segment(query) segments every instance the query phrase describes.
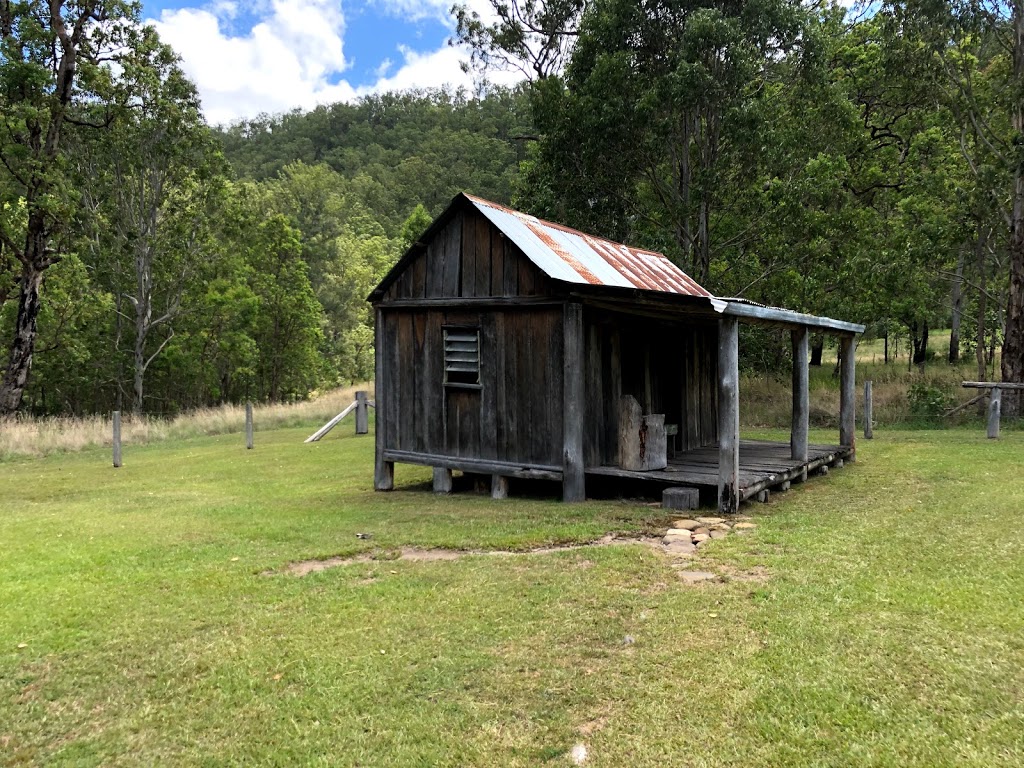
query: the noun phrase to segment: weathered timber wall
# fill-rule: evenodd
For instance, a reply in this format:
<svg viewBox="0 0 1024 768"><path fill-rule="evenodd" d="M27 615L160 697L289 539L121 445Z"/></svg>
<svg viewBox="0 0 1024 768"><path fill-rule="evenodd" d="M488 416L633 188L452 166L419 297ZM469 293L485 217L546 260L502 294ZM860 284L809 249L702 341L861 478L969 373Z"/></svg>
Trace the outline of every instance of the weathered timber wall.
<svg viewBox="0 0 1024 768"><path fill-rule="evenodd" d="M456 457L488 459L529 464L560 465L562 446L562 310L560 306L475 311L407 308L388 309L383 307L384 386L378 388L378 399L385 398L385 412L390 415L385 426L385 448ZM444 385L443 328L448 325L479 326L481 335L480 354L481 385L477 388Z"/></svg>
<svg viewBox="0 0 1024 768"><path fill-rule="evenodd" d="M587 396L584 454L588 466L615 463L617 459L619 399L625 394L631 395L640 403L644 413L665 413L665 424L679 424L679 447L684 450L714 444L717 440L717 328L710 325L695 325L689 322L668 322L589 308L585 314L585 385Z"/></svg>
<svg viewBox="0 0 1024 768"><path fill-rule="evenodd" d="M530 262L521 251L482 214L474 209L466 209L455 214L451 220L425 247L387 291L384 301L418 299L539 296L550 295L551 281Z"/></svg>

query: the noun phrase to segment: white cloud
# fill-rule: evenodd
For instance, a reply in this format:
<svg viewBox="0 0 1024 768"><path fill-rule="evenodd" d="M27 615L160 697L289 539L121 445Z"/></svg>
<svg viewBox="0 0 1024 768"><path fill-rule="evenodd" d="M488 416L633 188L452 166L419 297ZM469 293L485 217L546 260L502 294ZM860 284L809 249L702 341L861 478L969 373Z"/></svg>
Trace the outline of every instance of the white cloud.
<svg viewBox="0 0 1024 768"><path fill-rule="evenodd" d="M347 82L331 84L331 76L343 72L347 65L343 52L344 19L339 4L330 0L272 0L266 12L247 34L234 36L225 29L237 6L229 2L220 2L206 8L186 8L163 11L159 19L151 22L163 39L182 56L183 67L198 86L208 120L212 123L222 123L261 112L277 112L299 107L309 109L317 104L353 98L354 92Z"/></svg>
<svg viewBox="0 0 1024 768"><path fill-rule="evenodd" d="M446 40L438 40L438 49L422 53L400 45L401 63L396 71L392 59L385 59L377 69L375 83L356 87L340 77L350 65L344 54L345 20L339 0L258 0L248 5L249 14L256 14L257 21L249 30L234 34L240 7L236 0L213 0L207 6L166 10L152 23L159 35L181 55L185 71L197 85L208 121L214 124L223 124L264 112L273 113L354 99L367 94L393 90L449 86L472 88L472 77L462 72L460 64L469 58L464 49L448 46ZM446 12L451 0L374 0L394 13ZM494 82L505 84L519 80L513 73L495 73ZM472 0L473 7L490 7L487 0Z"/></svg>
<svg viewBox="0 0 1024 768"><path fill-rule="evenodd" d="M398 47L404 63L392 76L379 78L374 84L357 89L357 95L422 88L440 87L446 85L471 89L473 85L472 76L462 72L461 64L468 60L468 55L460 48L445 45L432 52L420 53L405 46ZM519 81L521 77L518 73L506 72L493 72L490 80L492 84L509 85Z"/></svg>
<svg viewBox="0 0 1024 768"><path fill-rule="evenodd" d="M430 18L437 18L447 22L450 18L449 11L454 2L462 2L462 0L372 0L373 4L386 12L398 17L414 21Z"/></svg>
<svg viewBox="0 0 1024 768"><path fill-rule="evenodd" d="M453 5L466 5L471 10L479 14L484 21L492 21L497 18L490 0L370 0L375 6L397 17L413 20L418 20L428 18L437 18L450 26L454 27L454 21L450 11Z"/></svg>

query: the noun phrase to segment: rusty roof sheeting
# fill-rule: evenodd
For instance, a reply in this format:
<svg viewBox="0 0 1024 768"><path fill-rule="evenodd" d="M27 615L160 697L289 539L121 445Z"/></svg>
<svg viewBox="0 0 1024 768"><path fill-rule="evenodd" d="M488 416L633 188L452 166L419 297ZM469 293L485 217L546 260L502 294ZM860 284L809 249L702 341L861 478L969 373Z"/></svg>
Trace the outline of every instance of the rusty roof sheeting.
<svg viewBox="0 0 1024 768"><path fill-rule="evenodd" d="M496 226L518 246L534 264L552 278L571 283L623 287L710 298L711 294L697 283L661 253L631 247L593 236L522 213L470 195L465 196Z"/></svg>

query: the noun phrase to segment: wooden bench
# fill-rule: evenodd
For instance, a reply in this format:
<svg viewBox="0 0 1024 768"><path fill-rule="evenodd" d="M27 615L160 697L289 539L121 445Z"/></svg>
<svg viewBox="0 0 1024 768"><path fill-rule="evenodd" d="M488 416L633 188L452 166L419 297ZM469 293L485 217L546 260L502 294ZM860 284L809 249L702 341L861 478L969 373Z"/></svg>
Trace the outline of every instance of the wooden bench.
<svg viewBox="0 0 1024 768"><path fill-rule="evenodd" d="M1001 400L1002 390L1019 391L1024 391L1024 383L1008 382L989 382L963 381L962 388L984 389L991 390L988 414L987 437L991 439L998 438L1000 426Z"/></svg>

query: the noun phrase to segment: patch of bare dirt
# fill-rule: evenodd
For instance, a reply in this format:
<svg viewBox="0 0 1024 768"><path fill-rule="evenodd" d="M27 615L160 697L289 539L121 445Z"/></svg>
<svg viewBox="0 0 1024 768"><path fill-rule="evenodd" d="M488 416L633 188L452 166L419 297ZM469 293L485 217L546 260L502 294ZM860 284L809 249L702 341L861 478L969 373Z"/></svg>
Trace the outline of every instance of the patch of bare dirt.
<svg viewBox="0 0 1024 768"><path fill-rule="evenodd" d="M379 566L392 561L422 562L451 561L467 556L518 557L526 555L542 555L573 551L583 551L597 547L639 544L646 546L672 559L676 568L681 568L680 577L687 584L707 583L711 584L735 581L762 583L770 579L770 573L762 566L744 570L719 564L715 573L697 575L688 569L697 548L711 537L703 538L695 543L689 540L680 543L681 535L691 536L689 530L673 530L665 537L640 535L636 536L608 534L592 542L545 546L523 551L495 550L459 550L438 548L432 549L405 547L398 549L380 549L347 556L342 556L293 562L281 569L263 571L264 576L283 574L302 576L337 567L355 564L373 564ZM593 567L593 561L580 559L580 567ZM360 582L364 584L374 583L371 577Z"/></svg>
<svg viewBox="0 0 1024 768"><path fill-rule="evenodd" d="M578 728L578 732L584 737L589 736L594 733L601 730L607 726L609 719L607 716L602 716L583 724Z"/></svg>
<svg viewBox="0 0 1024 768"><path fill-rule="evenodd" d="M377 550L349 556L341 556L292 562L282 569L264 571L261 575L267 576L283 573L296 576L303 576L332 568L354 564L380 564L392 561L424 562L456 560L469 555L511 557L527 555L540 555L588 549L594 547L623 545L640 543L658 550L665 550L659 537L629 537L609 534L591 543L545 546L523 551L495 550L476 550L428 549L405 547L395 550ZM583 561L586 568L593 565L588 561Z"/></svg>

